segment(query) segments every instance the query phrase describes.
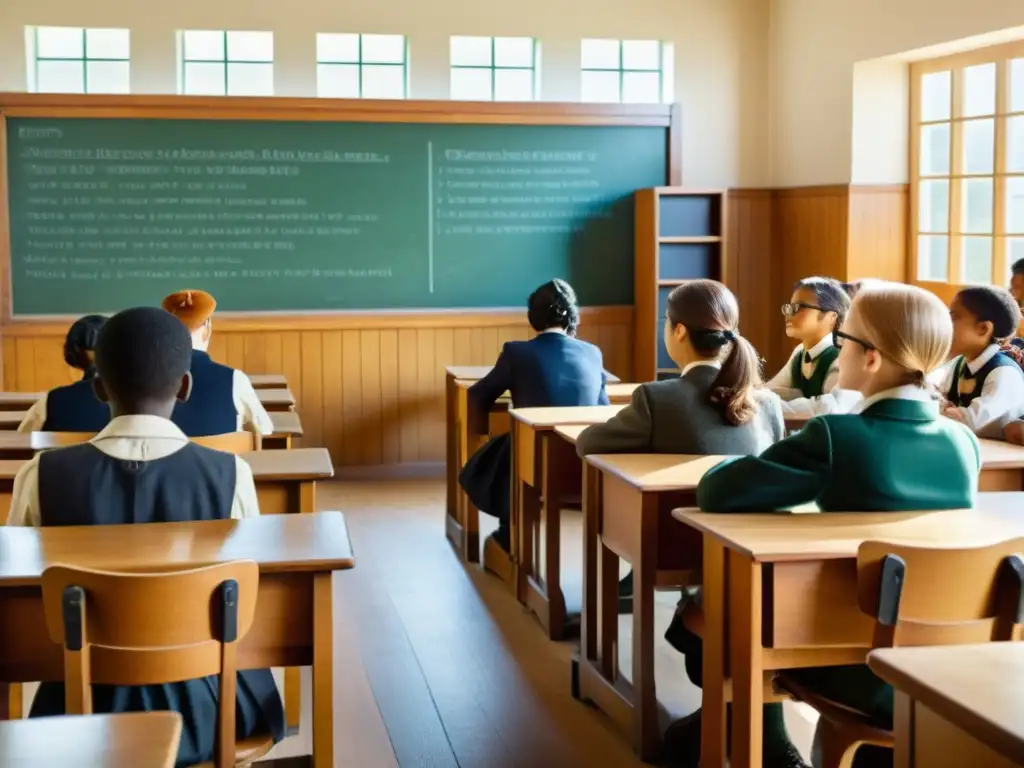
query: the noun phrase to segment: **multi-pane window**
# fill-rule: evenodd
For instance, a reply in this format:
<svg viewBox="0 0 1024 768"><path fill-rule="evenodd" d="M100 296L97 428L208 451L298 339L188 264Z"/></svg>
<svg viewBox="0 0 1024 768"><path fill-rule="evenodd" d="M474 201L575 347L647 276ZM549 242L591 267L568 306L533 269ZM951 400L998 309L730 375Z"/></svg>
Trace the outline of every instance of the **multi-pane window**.
<svg viewBox="0 0 1024 768"><path fill-rule="evenodd" d="M260 31L185 30L180 33L180 92L190 95L264 96L273 94L273 33Z"/></svg>
<svg viewBox="0 0 1024 768"><path fill-rule="evenodd" d="M75 27L34 27L28 29L28 40L30 53L29 90L36 92L65 93L96 93L119 94L128 93L130 89L130 62L129 31L125 29L87 29Z"/></svg>
<svg viewBox="0 0 1024 768"><path fill-rule="evenodd" d="M673 101L673 50L671 45L654 40L583 39L581 45L581 99L586 102L655 103Z"/></svg>
<svg viewBox="0 0 1024 768"><path fill-rule="evenodd" d="M319 33L317 37L317 81L318 95L322 97L341 98L403 99L407 96L407 45L404 35Z"/></svg>
<svg viewBox="0 0 1024 768"><path fill-rule="evenodd" d="M1024 258L1024 43L1019 42L918 63L912 65L911 207L913 232L913 273L918 281L960 284L1006 284L1013 261Z"/></svg>
<svg viewBox="0 0 1024 768"><path fill-rule="evenodd" d="M451 87L451 98L459 100L498 101L529 101L537 98L537 43L532 37L477 37L455 36L450 41Z"/></svg>

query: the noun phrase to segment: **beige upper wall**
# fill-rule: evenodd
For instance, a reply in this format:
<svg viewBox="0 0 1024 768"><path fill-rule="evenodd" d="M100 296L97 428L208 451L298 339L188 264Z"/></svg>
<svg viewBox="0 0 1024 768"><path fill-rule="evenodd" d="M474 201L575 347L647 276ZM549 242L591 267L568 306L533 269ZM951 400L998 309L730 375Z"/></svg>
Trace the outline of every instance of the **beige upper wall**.
<svg viewBox="0 0 1024 768"><path fill-rule="evenodd" d="M176 87L176 29L261 29L275 32L275 84L277 95L315 96L315 33L320 32L373 32L406 34L410 44L410 96L423 99L448 98L448 38L453 34L531 36L541 41L541 98L553 101L578 101L581 37L659 39L675 43L675 98L683 104L683 182L695 186L768 186L769 156L765 117L767 106L767 0L613 0L600 7L589 0L519 0L511 5L490 0L367 0L358 3L327 0L176 0L148 3L119 0L0 0L0 91L26 89L25 25L58 25L96 27L125 27L131 30L133 92L174 94Z"/></svg>
<svg viewBox="0 0 1024 768"><path fill-rule="evenodd" d="M854 64L1024 24L1024 4L1018 0L805 0L771 0L770 48L773 101L771 107L771 176L776 186L792 186L844 183L881 183L906 179L906 169L900 179L891 178L895 162L891 154L885 158L864 157L870 150L862 141L854 142ZM891 82L872 109L882 109L885 102L904 108ZM893 141L895 132L890 121L877 140ZM865 68L866 77L879 77L880 68ZM857 123L871 126L863 113ZM855 101L863 108L862 93ZM858 173L852 173L856 157Z"/></svg>

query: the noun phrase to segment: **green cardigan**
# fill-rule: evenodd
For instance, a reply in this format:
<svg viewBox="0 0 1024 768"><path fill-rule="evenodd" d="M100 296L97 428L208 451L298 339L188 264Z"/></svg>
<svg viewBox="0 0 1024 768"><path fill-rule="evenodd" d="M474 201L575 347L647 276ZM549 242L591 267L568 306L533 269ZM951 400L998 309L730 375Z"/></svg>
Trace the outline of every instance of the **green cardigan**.
<svg viewBox="0 0 1024 768"><path fill-rule="evenodd" d="M814 501L823 512L926 510L972 508L980 470L979 446L974 434L962 424L939 417L936 403L887 398L869 406L861 415L825 415L814 418L799 432L769 447L759 457L743 457L721 463L706 474L698 486L697 500L702 510L717 512L752 512L781 510ZM893 690L863 665L792 670L803 685L829 698L869 714L879 726L892 727Z"/></svg>
<svg viewBox="0 0 1024 768"><path fill-rule="evenodd" d="M716 512L759 512L781 510L814 501L825 512L928 510L971 508L975 498L980 468L980 454L977 439L965 425L939 416L936 403L902 399L882 399L858 414L826 415L811 419L799 432L775 444L756 457L743 457L720 463L701 478L696 499L702 510Z"/></svg>

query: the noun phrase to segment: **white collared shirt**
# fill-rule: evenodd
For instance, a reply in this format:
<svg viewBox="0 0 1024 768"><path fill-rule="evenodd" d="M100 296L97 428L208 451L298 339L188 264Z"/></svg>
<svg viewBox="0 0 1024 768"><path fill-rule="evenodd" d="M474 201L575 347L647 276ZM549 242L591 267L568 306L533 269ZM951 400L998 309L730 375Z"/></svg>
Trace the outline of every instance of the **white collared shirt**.
<svg viewBox="0 0 1024 768"><path fill-rule="evenodd" d="M829 413L849 413L861 399L860 392L838 389L838 356L831 364L824 380L821 396L810 398L803 397L801 391L796 387L792 377L792 362L797 355L803 356L805 350L803 346L798 344L783 367L765 386L777 394L782 400L783 413L787 416L795 416L808 418ZM813 375L817 358L828 349L833 346L831 333L817 342L808 352L811 358L810 362L801 361L801 371L804 377L808 378Z"/></svg>
<svg viewBox="0 0 1024 768"><path fill-rule="evenodd" d="M107 455L120 460L144 462L164 458L184 448L189 441L182 431L169 420L149 415L118 416L90 441L94 446ZM39 455L37 455L20 469L15 478L8 525L39 526L41 521L38 480ZM230 517L238 519L260 515L252 471L247 462L235 456L236 478Z"/></svg>
<svg viewBox="0 0 1024 768"><path fill-rule="evenodd" d="M274 430L274 425L266 410L263 406L250 380L246 374L236 369L233 375L232 389L235 408L238 415L237 429L241 430L248 427L262 436L271 435Z"/></svg>
<svg viewBox="0 0 1024 768"><path fill-rule="evenodd" d="M238 370L234 370L232 384L233 401L237 415L237 429L250 428L262 436L273 434L274 425L246 374ZM18 432L29 432L41 430L47 419L47 393L45 393L29 410L18 428Z"/></svg>
<svg viewBox="0 0 1024 768"><path fill-rule="evenodd" d="M688 363L681 371L680 376L684 376L691 370L697 367L704 366L720 369L721 367L721 362L716 360L698 360Z"/></svg>
<svg viewBox="0 0 1024 768"><path fill-rule="evenodd" d="M924 387L916 385L902 385L881 391L859 401L853 408L852 413L861 413L874 404L886 399L896 399L932 403L937 417L940 404L934 394Z"/></svg>
<svg viewBox="0 0 1024 768"><path fill-rule="evenodd" d="M981 392L967 407L958 407L965 424L980 438L1002 439L1003 429L1006 424L1024 415L1024 374L1017 365L997 367L988 374ZM929 375L929 382L933 384L943 398L947 397L952 385L957 363L960 358L956 357ZM999 351L999 344L990 344L981 354L966 364L973 376Z"/></svg>

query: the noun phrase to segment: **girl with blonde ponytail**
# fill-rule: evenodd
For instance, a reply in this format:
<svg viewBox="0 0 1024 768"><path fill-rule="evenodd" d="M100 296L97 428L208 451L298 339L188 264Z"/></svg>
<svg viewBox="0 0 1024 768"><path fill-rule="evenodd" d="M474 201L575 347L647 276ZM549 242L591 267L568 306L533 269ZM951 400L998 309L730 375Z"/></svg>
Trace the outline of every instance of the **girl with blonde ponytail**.
<svg viewBox="0 0 1024 768"><path fill-rule="evenodd" d="M953 328L947 308L935 295L914 286L872 280L861 287L842 325L834 331L833 343L838 349L838 387L857 392L862 396L853 413L822 415L811 419L800 431L768 448L760 456L731 459L711 469L698 485L697 502L707 512L773 512L813 502L821 513L864 511L948 510L973 507L980 468L979 443L965 425L940 416L939 403L925 378L948 358ZM793 671L805 686L866 715L873 723L892 728L893 691L861 664L844 667ZM787 737L780 704L769 704L764 709L764 765L793 767L805 765ZM673 644L685 654L687 670L699 685L702 640L684 628ZM699 728L686 738L699 744Z"/></svg>

